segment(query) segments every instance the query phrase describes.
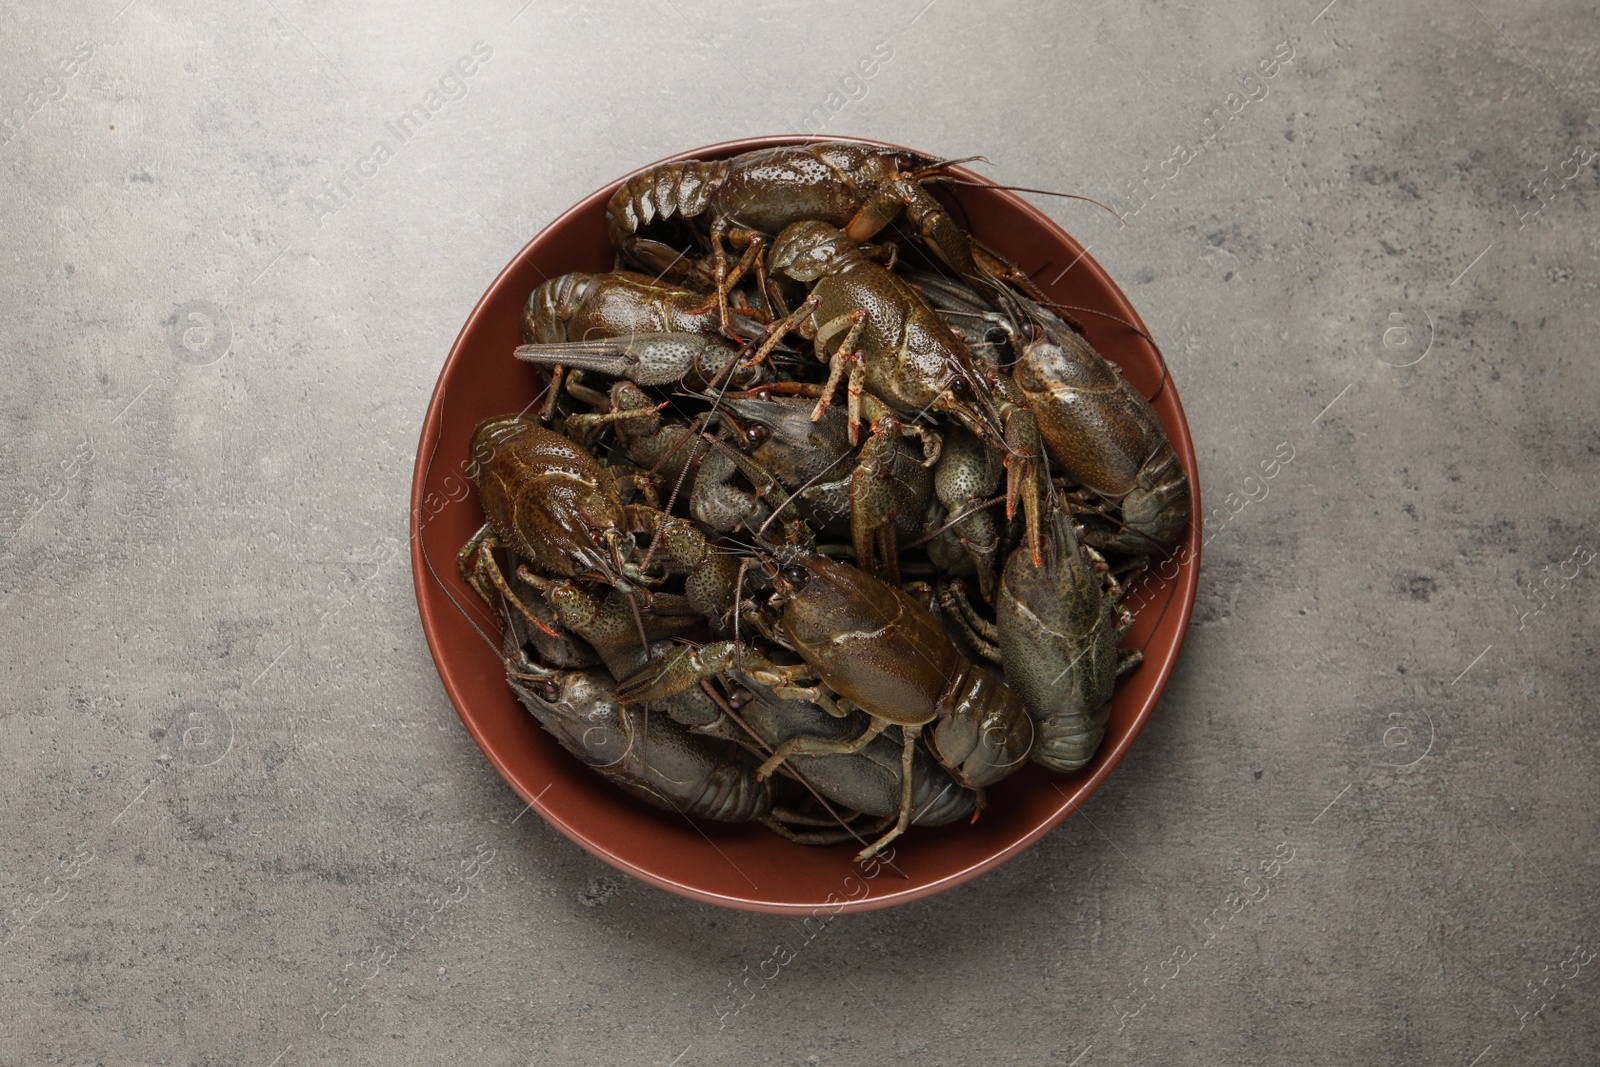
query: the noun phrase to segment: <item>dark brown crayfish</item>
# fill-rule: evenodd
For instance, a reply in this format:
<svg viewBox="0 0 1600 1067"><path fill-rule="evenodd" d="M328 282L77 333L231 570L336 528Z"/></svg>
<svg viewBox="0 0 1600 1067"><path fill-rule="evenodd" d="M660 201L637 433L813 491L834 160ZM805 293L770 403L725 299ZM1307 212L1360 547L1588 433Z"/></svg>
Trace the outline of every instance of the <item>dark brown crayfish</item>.
<svg viewBox="0 0 1600 1067"><path fill-rule="evenodd" d="M610 241L629 261L657 273L698 271L701 282L725 294L730 279L753 264L760 272L760 249L787 226L802 220L820 221L839 228L854 242L870 241L902 213L934 255L971 284L986 291L999 291L995 280L976 262L971 240L926 188L947 178L952 161L858 142L840 141L759 149L722 161L688 161L662 164L634 174L613 194L606 208ZM709 272L674 247L641 233L656 222L686 221L711 244L713 264ZM747 252L730 273L723 242Z"/></svg>
<svg viewBox="0 0 1600 1067"><path fill-rule="evenodd" d="M848 742L799 736L779 745L757 773L763 778L793 755L856 754L891 726L901 729L902 789L896 824L858 857L868 859L904 832L912 819L912 769L919 737L957 783L978 793L980 811L983 788L1004 778L1025 761L1034 743L1033 723L1018 697L996 675L969 660L956 648L935 615L910 595L851 566L821 557L800 557L780 569L773 605L781 608L780 623L769 636L798 653L805 663L791 666L746 664L747 649L733 642L715 642L664 663L651 663L617 687L622 703L659 700L685 690L707 677L742 668L779 697L804 699L842 716L848 706L866 712L869 726Z"/></svg>

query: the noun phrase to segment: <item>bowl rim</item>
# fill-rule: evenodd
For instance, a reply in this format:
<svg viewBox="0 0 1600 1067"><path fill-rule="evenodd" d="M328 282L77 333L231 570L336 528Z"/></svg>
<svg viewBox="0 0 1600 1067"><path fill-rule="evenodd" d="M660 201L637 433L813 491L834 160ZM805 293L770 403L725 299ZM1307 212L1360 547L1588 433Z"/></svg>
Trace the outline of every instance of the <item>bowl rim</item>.
<svg viewBox="0 0 1600 1067"><path fill-rule="evenodd" d="M1202 513L1197 462L1184 410L1163 355L1152 343L1150 347L1163 375L1154 395L1169 391L1174 424L1162 423L1191 484L1191 517L1182 542L1165 559L1182 555L1162 615L1177 607L1176 636L1170 652L1160 662L1149 693L1124 734L1097 755L1097 766L1087 778L1074 782L1070 793L1052 782L1063 802L1025 834L995 851L932 880L855 899L817 904L765 900L723 893L680 882L637 863L576 828L522 787L514 770L467 709L469 702L454 678L435 613L428 591L434 572L420 541L428 478L443 426L446 386L481 318L544 237L608 198L629 177L662 164L792 145L849 141L903 151L916 150L867 138L787 134L741 138L683 151L630 171L577 201L526 242L489 285L462 326L442 366L429 399L415 457L408 526L414 587L424 634L441 681L463 725L505 783L555 829L589 853L632 877L685 898L736 910L785 915L872 911L928 897L967 882L1032 846L1080 807L1105 781L1143 731L1166 688L1186 640L1196 598L1200 566ZM959 166L951 170L964 181L986 186L1032 223L1079 252L1070 269L1084 268L1110 294L1118 312L1148 336L1150 332L1124 292L1082 245L1040 210L990 179ZM878 879L872 888L881 890L893 882Z"/></svg>

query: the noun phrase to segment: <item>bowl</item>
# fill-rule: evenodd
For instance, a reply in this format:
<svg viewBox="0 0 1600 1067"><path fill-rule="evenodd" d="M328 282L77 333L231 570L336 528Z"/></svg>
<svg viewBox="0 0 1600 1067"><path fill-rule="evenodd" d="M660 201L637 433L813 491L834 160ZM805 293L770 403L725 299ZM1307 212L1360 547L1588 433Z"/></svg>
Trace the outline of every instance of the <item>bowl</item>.
<svg viewBox="0 0 1600 1067"><path fill-rule="evenodd" d="M565 272L611 269L603 211L620 178L565 212L525 246L495 280L468 318L441 371L426 414L416 458L411 517L413 573L422 625L442 682L468 731L502 777L539 815L571 840L620 871L684 897L735 909L782 914L832 914L893 906L957 886L1019 854L1062 821L1105 781L1139 735L1171 674L1191 616L1198 578L1199 523L1192 520L1182 543L1129 596L1138 619L1123 644L1144 650L1144 664L1119 682L1104 742L1090 765L1062 777L1031 765L989 790L989 805L977 823L913 830L894 845L894 863L906 877L881 865L865 873L852 862L855 846L815 848L794 844L757 825L711 824L655 810L634 800L570 757L521 707L506 684L502 663L485 635L496 635L492 618L457 574L454 555L484 520L467 477L470 431L485 417L519 410L534 401L540 385L534 371L513 359L523 306L534 287ZM954 172L969 183L952 191L974 235L1028 271L1051 298L1144 326L1123 293L1076 241L1023 200L958 167ZM1194 517L1201 514L1194 452L1179 398L1158 352L1134 331L1103 315L1078 312L1089 339L1154 405L1191 482ZM828 139L781 135L735 141L689 151L671 160L723 158L760 148Z"/></svg>

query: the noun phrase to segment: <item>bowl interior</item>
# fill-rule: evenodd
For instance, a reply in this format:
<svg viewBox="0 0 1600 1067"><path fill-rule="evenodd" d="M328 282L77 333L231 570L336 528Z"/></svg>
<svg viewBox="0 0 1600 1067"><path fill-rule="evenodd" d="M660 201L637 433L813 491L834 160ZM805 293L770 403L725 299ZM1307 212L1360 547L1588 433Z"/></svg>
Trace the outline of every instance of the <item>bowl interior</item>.
<svg viewBox="0 0 1600 1067"><path fill-rule="evenodd" d="M1092 763L1070 776L1056 776L1032 765L990 790L989 805L977 823L912 832L895 846L894 859L907 878L885 871L870 880L851 862L855 847L809 848L793 844L758 826L721 826L656 811L637 803L576 762L523 710L506 685L501 661L473 625L494 636L495 621L457 574L454 555L484 520L466 476L471 429L483 418L525 408L537 398L540 383L533 369L513 359L524 302L536 285L567 272L611 269L603 207L620 179L570 209L524 247L488 290L464 326L444 366L430 403L418 451L412 503L413 570L423 627L443 683L468 730L503 777L542 816L576 843L621 870L677 894L728 907L778 913L870 909L922 897L965 881L1013 856L1067 816L1114 768L1147 720L1173 667L1190 617L1198 575L1199 524L1192 522L1178 551L1134 587L1128 602L1138 618L1124 645L1144 649L1144 664L1119 683L1105 740ZM1143 324L1118 288L1077 242L1020 199L996 188L966 186L954 194L975 236L1028 271L1052 299ZM1155 350L1130 329L1100 315L1076 313L1094 347L1117 364L1144 395L1151 397L1195 491L1193 515L1201 515L1194 451L1176 392ZM720 158L757 148L822 138L774 137L734 142L688 152L676 158Z"/></svg>

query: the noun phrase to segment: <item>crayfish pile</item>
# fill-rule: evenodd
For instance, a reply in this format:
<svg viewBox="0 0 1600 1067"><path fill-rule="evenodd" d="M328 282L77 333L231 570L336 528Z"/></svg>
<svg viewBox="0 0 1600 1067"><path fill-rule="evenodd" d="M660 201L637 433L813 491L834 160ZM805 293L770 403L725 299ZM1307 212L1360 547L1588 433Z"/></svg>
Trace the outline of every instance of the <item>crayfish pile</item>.
<svg viewBox="0 0 1600 1067"><path fill-rule="evenodd" d="M1189 484L1153 409L1017 269L973 239L929 190L950 177L948 164L912 153L841 141L767 149L720 161L667 163L631 177L611 198L606 219L620 268L610 274L565 274L530 294L515 355L549 377L538 410L486 420L473 432L473 479L488 522L460 551L461 574L504 621L507 679L526 707L571 753L625 790L659 807L721 821L758 821L801 843L860 842L871 857L911 825L939 825L978 815L988 787L1031 761L1064 773L1089 763L1105 731L1115 680L1141 659L1118 645L1133 619L1120 600L1128 576L1176 544L1189 521Z"/></svg>

